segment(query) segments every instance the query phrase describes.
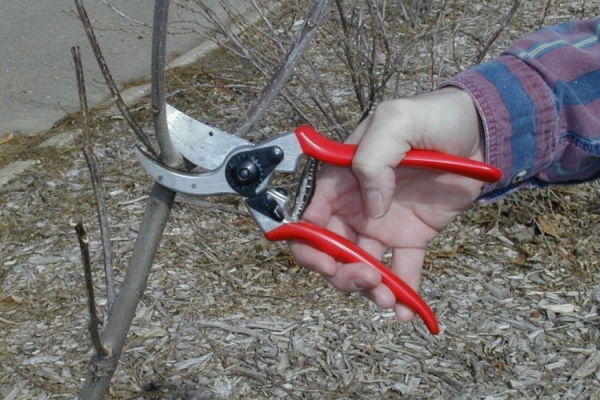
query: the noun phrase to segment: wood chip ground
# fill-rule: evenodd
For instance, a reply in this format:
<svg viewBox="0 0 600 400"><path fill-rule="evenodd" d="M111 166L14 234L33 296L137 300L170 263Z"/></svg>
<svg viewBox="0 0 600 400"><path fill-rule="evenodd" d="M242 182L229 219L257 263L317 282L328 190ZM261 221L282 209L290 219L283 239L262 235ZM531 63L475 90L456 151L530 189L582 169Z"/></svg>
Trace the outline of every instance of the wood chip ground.
<svg viewBox="0 0 600 400"><path fill-rule="evenodd" d="M317 276L297 266L285 245L266 242L236 199L224 198L197 200L180 197L173 210L147 288L140 305L108 397L116 399L322 399L386 399L409 398L454 399L600 399L600 359L597 302L599 252L598 182L579 186L520 192L493 204L473 206L432 243L427 256L421 292L440 319L441 335L431 336L418 319L406 326L395 321L390 311L379 309L359 295L338 293ZM36 148L48 136L67 131L79 134L75 117L42 137L17 136L0 148L0 167L14 160L37 160L36 165L0 196L0 397L6 399L72 399L80 389L91 354L86 303L79 248L70 220L82 214L89 230L99 301L104 302L100 241L87 166L76 142L62 147ZM108 205L118 281L122 280L152 182L134 159L132 134L114 109L94 112L97 141L95 150L101 166ZM217 85L201 64L171 73L170 101L208 122L232 123L251 96L262 83L247 81L245 88ZM487 57L494 56L509 43L535 28L544 2L524 2L522 9ZM430 86L431 43L426 42L411 55L410 66L416 72L406 83L405 95L413 94L416 86ZM269 136L302 122L282 102L274 105L258 129ZM482 35L494 27L488 10L506 11L503 2L479 2L469 29ZM552 2L546 24L578 18L581 2L565 5ZM464 62L471 60L478 44L463 34ZM436 82L454 73L462 66L448 60ZM148 100L137 105L140 120L149 121ZM236 67L216 68L223 80ZM342 99L351 89L339 86L337 93ZM597 6L583 3L591 15ZM211 65L219 65L218 54ZM210 98L212 107L203 107Z"/></svg>

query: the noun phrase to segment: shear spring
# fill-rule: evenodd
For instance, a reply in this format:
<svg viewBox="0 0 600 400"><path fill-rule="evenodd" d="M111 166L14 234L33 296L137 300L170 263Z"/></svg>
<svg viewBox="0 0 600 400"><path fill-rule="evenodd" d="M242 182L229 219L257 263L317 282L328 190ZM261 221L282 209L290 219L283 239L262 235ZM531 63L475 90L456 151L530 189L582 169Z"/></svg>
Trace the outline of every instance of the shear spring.
<svg viewBox="0 0 600 400"><path fill-rule="evenodd" d="M296 194L294 206L292 213L292 218L299 221L306 207L309 203L314 192L316 174L318 165L318 162L312 157L308 157L302 173Z"/></svg>

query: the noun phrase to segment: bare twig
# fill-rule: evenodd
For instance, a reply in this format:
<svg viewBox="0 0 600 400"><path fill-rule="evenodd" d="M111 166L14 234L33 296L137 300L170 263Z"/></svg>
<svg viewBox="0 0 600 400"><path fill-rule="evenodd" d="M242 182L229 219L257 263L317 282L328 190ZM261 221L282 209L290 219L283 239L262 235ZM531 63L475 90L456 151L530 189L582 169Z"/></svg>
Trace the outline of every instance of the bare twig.
<svg viewBox="0 0 600 400"><path fill-rule="evenodd" d="M429 30L416 35L407 42L404 42L399 52L396 52L396 55L394 61L395 66L394 70L395 74L394 87L391 97L396 99L399 95L400 91L400 80L401 74L398 72L403 65L406 56L409 52L409 50L421 40L431 34ZM388 79L392 79L391 75Z"/></svg>
<svg viewBox="0 0 600 400"><path fill-rule="evenodd" d="M109 312L114 303L115 297L115 290L113 278L113 265L109 226L104 193L97 161L93 149L91 138L87 100L84 77L79 47L72 47L72 53L75 64L81 112L81 121L83 133L83 139L82 148L90 172L95 199L102 240L105 277L107 296L107 304Z"/></svg>
<svg viewBox="0 0 600 400"><path fill-rule="evenodd" d="M508 13L506 14L501 22L499 27L496 31L491 37L488 41L485 46L479 54L474 63L474 65L480 64L483 60L485 56L493 44L502 32L509 24L518 9L520 5L520 0L513 0L512 6Z"/></svg>
<svg viewBox="0 0 600 400"><path fill-rule="evenodd" d="M540 16L540 20L538 25L538 29L540 29L544 26L546 17L547 17L548 12L551 1L552 0L545 0L545 2Z"/></svg>
<svg viewBox="0 0 600 400"><path fill-rule="evenodd" d="M330 95L324 87L323 80L319 77L318 73L311 63L310 67L318 84L320 92L323 95L330 106L328 107L323 103L313 88L310 82L303 76L299 74L297 77L302 84L314 103L328 121L330 128L333 128L339 138L343 140L346 139L350 132L346 129L345 129L342 118L334 105Z"/></svg>
<svg viewBox="0 0 600 400"><path fill-rule="evenodd" d="M256 0L252 0L253 6L255 10L259 15L262 21L265 25L269 31L270 35L266 35L266 38L275 44L280 50L283 54L285 52L285 48L281 42L275 38L278 36L276 31L272 24L270 19L265 12L266 8L264 4L260 1Z"/></svg>
<svg viewBox="0 0 600 400"><path fill-rule="evenodd" d="M165 73L166 66L165 57L168 13L169 0L156 0L155 4L153 30L151 71L152 81L152 107L154 127L161 154L162 160L166 165L175 168L181 167L184 162L182 157L173 145L169 135L166 114Z"/></svg>
<svg viewBox="0 0 600 400"><path fill-rule="evenodd" d="M242 119L234 126L233 131L237 136L244 136L256 122L264 113L269 105L279 93L301 59L317 29L321 24L329 6L330 0L320 0L315 2L313 6L306 17L305 22L294 44L286 56L273 75L270 81L261 92L257 99L253 103Z"/></svg>
<svg viewBox="0 0 600 400"><path fill-rule="evenodd" d="M147 27L151 27L147 23L134 19L130 17L126 14L116 8L116 7L109 3L105 0L99 0L103 3L113 11L121 17L128 21L133 23L133 24L142 26Z"/></svg>
<svg viewBox="0 0 600 400"><path fill-rule="evenodd" d="M342 35L341 50L338 54L339 59L344 63L354 91L356 102L360 112L357 121L361 121L369 116L373 109L384 99L389 81L395 76L396 83L393 92L396 97L400 80L399 72L405 56L411 47L426 34L424 33L414 36L400 34L398 22L401 18L418 18L418 10L413 10L409 15L405 6L401 2L391 3L372 0L356 2L356 6L352 7L349 3L341 0L336 0L338 29L330 33L331 37L336 38ZM333 42L332 47L337 45Z"/></svg>
<svg viewBox="0 0 600 400"><path fill-rule="evenodd" d="M352 25L360 25L360 22L354 22L346 17L346 11L341 0L336 0L336 4L344 38L343 42L345 59L352 82L359 108L362 112L366 107L364 96L361 69L359 68L360 64L356 59L354 54L357 50L350 42L350 33ZM355 19L356 13L354 10L352 14L352 19Z"/></svg>
<svg viewBox="0 0 600 400"><path fill-rule="evenodd" d="M201 10L204 16L213 26L219 33L226 37L228 41L232 43L235 48L227 46L222 43L216 42L224 47L240 58L248 61L260 72L265 76L269 76L266 70L257 62L255 57L251 54L253 51L243 44L232 30L223 22L220 19L212 10L209 6L205 5L203 1L198 1L197 3Z"/></svg>
<svg viewBox="0 0 600 400"><path fill-rule="evenodd" d="M282 72L282 67L286 57L292 50L285 51L287 47L281 37L288 38L288 30L277 31L270 21L280 19L266 16L266 7L258 0L252 0L253 6L262 22L266 25L266 32L258 29L243 16L236 12L229 1L223 1L222 5L227 13L230 20L243 26L246 35L264 38L268 42L274 44L275 48L270 54L271 46L249 46L239 37L231 26L221 20L213 10L202 1L198 1L197 4L206 20L210 22L215 32L223 36L226 40L221 40L214 34L205 36L230 52L236 57L248 62L263 76L271 83L274 79L270 68L275 68L276 72ZM280 92L282 97L298 114L305 121L310 122L310 116L306 114L305 110L310 108L304 100L291 90L282 86L281 88L269 92L272 99ZM336 123L334 118L329 118L330 114L315 92L311 87L312 82L308 82L301 74L297 74L298 79L307 90L308 95L313 101L328 117L342 138L346 136L339 128L340 124ZM235 131L246 117L243 117L231 130ZM260 110L260 114L255 115L256 121L264 112L266 107ZM285 85L285 79L276 80ZM321 22L317 22L314 27L315 31ZM293 73L295 65L287 71ZM284 60L277 68L277 64L280 59ZM322 9L324 18L326 7ZM267 104L257 100L257 104ZM306 22L312 26L313 21ZM296 43L302 34L297 36ZM263 95L268 91L264 88ZM308 45L309 39L304 44ZM249 34L250 29L253 33Z"/></svg>
<svg viewBox="0 0 600 400"><path fill-rule="evenodd" d="M121 112L125 119L136 135L150 153L157 156L158 152L145 133L137 123L131 114L128 108L124 102L107 65L102 53L94 32L89 18L81 0L75 0L75 4L92 49L101 71L115 103Z"/></svg>
<svg viewBox="0 0 600 400"><path fill-rule="evenodd" d="M89 249L89 240L82 221L80 217L79 220L75 222L74 227L77 234L79 244L82 255L82 259L84 268L84 276L88 298L88 309L90 316L88 327L94 348L100 357L106 357L110 356L110 351L102 345L99 332L99 327L101 321L97 313L94 291L93 280L91 269L91 263Z"/></svg>

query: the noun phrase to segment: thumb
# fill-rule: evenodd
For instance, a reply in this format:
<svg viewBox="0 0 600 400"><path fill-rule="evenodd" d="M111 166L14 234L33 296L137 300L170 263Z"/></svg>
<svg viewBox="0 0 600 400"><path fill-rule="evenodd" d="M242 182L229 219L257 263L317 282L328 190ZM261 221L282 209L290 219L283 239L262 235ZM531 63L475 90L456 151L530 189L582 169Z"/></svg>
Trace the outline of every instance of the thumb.
<svg viewBox="0 0 600 400"><path fill-rule="evenodd" d="M375 166L359 164L353 164L353 169L361 187L363 200L368 217L377 219L385 215L390 206L395 187L395 175L392 168L386 167L379 168Z"/></svg>
<svg viewBox="0 0 600 400"><path fill-rule="evenodd" d="M413 118L399 118L397 109L393 114L385 102L379 105L372 117L362 122L347 140L359 144L352 165L352 169L360 185L367 215L371 218L379 218L385 215L391 204L396 184L396 178L395 169L405 156L411 147L403 135L411 130L408 126Z"/></svg>

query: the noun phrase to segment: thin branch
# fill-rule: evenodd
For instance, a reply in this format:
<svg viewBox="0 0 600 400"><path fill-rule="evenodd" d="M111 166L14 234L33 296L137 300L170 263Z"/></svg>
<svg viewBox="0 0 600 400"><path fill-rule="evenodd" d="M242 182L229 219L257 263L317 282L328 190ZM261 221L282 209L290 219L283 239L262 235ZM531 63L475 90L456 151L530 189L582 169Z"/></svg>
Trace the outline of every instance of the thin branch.
<svg viewBox="0 0 600 400"><path fill-rule="evenodd" d="M399 96L400 84L400 70L404 62L404 60L410 49L418 42L422 39L427 37L431 33L428 31L426 31L413 36L409 41L405 41L402 45L401 49L396 55L393 62L395 66L394 71L396 72L396 76L392 98L396 98ZM386 80L387 81L393 76L389 76Z"/></svg>
<svg viewBox="0 0 600 400"><path fill-rule="evenodd" d="M262 51L262 47L255 48L246 46L238 37L235 32L236 30L222 21L212 10L201 1L197 1L197 5L200 7L203 17L208 20L212 24L214 31L225 37L227 41L222 41L213 35L205 35L203 36L213 41L223 48L229 51L235 56L248 62L263 76L270 81L274 75L270 72L270 68L276 68L286 53L286 49L282 41L277 38L278 34L270 23L267 23L271 36L264 34L258 29L258 34L275 44L276 49L274 57ZM298 105L305 105L302 100L295 95L292 91L284 87L281 91L281 96L298 114L304 121L311 122L309 117ZM252 24L242 15L237 13L232 9L232 5L228 0L221 3L225 8L230 20L234 21L240 19L246 22L249 26L245 31L247 34ZM259 14L263 18L267 18L264 12L264 8L259 1L253 0L253 4Z"/></svg>
<svg viewBox="0 0 600 400"><path fill-rule="evenodd" d="M262 21L265 25L269 31L270 35L262 35L268 40L274 43L282 53L285 53L285 49L283 45L280 40L277 40L278 33L273 26L269 17L268 18L264 11L266 8L261 2L256 0L252 0L253 6L255 10L259 15Z"/></svg>
<svg viewBox="0 0 600 400"><path fill-rule="evenodd" d="M540 20L538 25L538 29L542 29L543 25L544 26L547 15L551 1L552 0L545 0L545 2L541 13Z"/></svg>
<svg viewBox="0 0 600 400"><path fill-rule="evenodd" d="M171 167L176 168L183 166L184 162L182 157L173 145L169 134L166 113L165 74L166 66L165 55L167 32L168 10L169 0L155 0L153 29L151 73L152 85L152 101L151 99L154 127L161 154L162 160L165 164Z"/></svg>
<svg viewBox="0 0 600 400"><path fill-rule="evenodd" d="M329 6L330 0L320 0L315 2L308 14L299 35L284 60L277 69L270 81L261 92L244 116L232 129L235 135L240 136L245 135L264 113L270 104L279 93L296 67L317 29L321 24Z"/></svg>
<svg viewBox="0 0 600 400"><path fill-rule="evenodd" d="M110 350L103 346L100 338L99 329L101 322L96 309L96 304L94 292L93 279L91 269L91 263L89 249L89 240L81 219L81 218L73 225L77 234L79 244L82 255L82 259L84 268L84 276L88 298L88 308L90 319L88 326L93 345L98 355L102 357L110 357Z"/></svg>
<svg viewBox="0 0 600 400"><path fill-rule="evenodd" d="M72 53L75 65L81 112L81 121L83 133L83 138L82 149L90 172L100 228L102 240L104 266L107 295L107 307L110 312L115 299L115 290L113 278L113 265L109 226L104 193L97 161L93 149L90 130L88 107L84 77L79 47L72 47Z"/></svg>
<svg viewBox="0 0 600 400"><path fill-rule="evenodd" d="M119 10L111 4L110 4L105 0L99 0L103 3L113 11L120 16L126 20L138 25L146 27L150 27L150 25L146 23L132 18L127 15Z"/></svg>
<svg viewBox="0 0 600 400"><path fill-rule="evenodd" d="M241 53L237 52L234 48L221 43L217 40L216 42L226 48L237 56L248 61L259 71L264 75L268 76L267 72L257 63L255 58L251 54L251 50L243 44L227 24L223 23L217 15L212 11L211 7L205 5L203 1L198 1L197 4L200 8L204 16L214 27L218 32L227 38Z"/></svg>
<svg viewBox="0 0 600 400"><path fill-rule="evenodd" d="M330 127L334 129L337 135L341 140L345 140L348 136L350 132L344 127L343 120L333 102L329 93L326 89L324 83L313 64L309 66L316 81L319 91L329 105L328 108L321 100L309 82L305 79L303 75L298 74L296 78L300 81L313 102L329 122Z"/></svg>
<svg viewBox="0 0 600 400"><path fill-rule="evenodd" d="M75 0L75 4L97 62L104 77L107 85L112 95L114 101L127 122L141 142L142 142L149 152L156 156L158 155L158 152L146 134L135 120L124 102L107 65L95 35L89 18L81 0Z"/></svg>
<svg viewBox="0 0 600 400"><path fill-rule="evenodd" d="M358 46L352 46L350 42L350 28L352 24L345 16L345 11L342 0L336 0L336 4L338 12L343 33L343 40L342 42L344 49L343 53L345 57L345 61L352 81L353 87L359 108L362 112L366 108L366 104L364 96L362 78L361 80L360 62L355 59L354 52L358 52ZM352 19L354 19L355 11L352 14Z"/></svg>
<svg viewBox="0 0 600 400"><path fill-rule="evenodd" d="M370 60L367 78L368 84L368 107L363 112L360 118L361 121L367 118L373 108L376 104L376 97L381 87L384 87L383 83L379 86L376 68L377 64L376 63L377 55L379 51L379 47L381 36L384 36L384 24L379 19L377 4L367 3L370 14L371 24L371 54L368 60ZM385 58L387 65L390 61L389 52Z"/></svg>
<svg viewBox="0 0 600 400"><path fill-rule="evenodd" d="M501 22L499 27L496 31L488 41L485 46L479 54L473 65L477 65L481 63L494 42L495 42L504 29L507 27L518 9L520 5L520 0L514 0L511 8L505 16Z"/></svg>

